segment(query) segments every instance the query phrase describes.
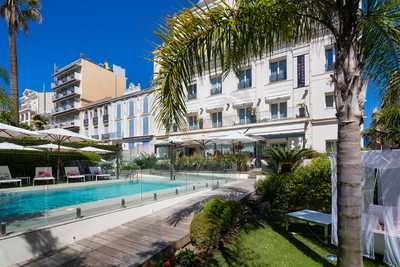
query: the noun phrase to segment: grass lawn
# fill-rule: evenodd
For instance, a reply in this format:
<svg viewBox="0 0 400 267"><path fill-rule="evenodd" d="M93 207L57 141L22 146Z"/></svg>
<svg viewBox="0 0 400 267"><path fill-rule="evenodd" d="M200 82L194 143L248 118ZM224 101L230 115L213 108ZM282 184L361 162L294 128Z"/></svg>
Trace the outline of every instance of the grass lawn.
<svg viewBox="0 0 400 267"><path fill-rule="evenodd" d="M306 267L321 266L333 266L324 257L329 253L335 253L335 249L331 247L322 245L314 239L306 236L311 236L308 234L288 234L282 231L281 228L273 226L264 220L257 220L256 223L249 224L241 229L239 233L233 239L227 247L216 252L212 258L208 260L207 266L223 266L230 267L235 266L248 267L275 266L279 267L292 266L302 266ZM365 266L385 266L385 265L365 260ZM290 228L300 228L304 230L305 225L296 225ZM316 232L319 229L315 228Z"/></svg>

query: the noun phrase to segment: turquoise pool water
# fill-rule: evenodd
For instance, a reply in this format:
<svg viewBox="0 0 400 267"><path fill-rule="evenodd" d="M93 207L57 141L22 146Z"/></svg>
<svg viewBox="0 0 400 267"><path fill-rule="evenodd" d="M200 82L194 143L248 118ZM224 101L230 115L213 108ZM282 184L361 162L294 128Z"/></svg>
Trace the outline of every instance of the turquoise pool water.
<svg viewBox="0 0 400 267"><path fill-rule="evenodd" d="M143 182L142 184L134 182L115 182L115 183L92 185L84 185L80 187L72 187L59 189L43 190L38 190L22 192L8 193L0 193L0 221L6 222L15 220L40 216L47 210L54 209L96 201L131 195L140 194L141 191L146 192L162 190L179 186L177 183L163 183Z"/></svg>

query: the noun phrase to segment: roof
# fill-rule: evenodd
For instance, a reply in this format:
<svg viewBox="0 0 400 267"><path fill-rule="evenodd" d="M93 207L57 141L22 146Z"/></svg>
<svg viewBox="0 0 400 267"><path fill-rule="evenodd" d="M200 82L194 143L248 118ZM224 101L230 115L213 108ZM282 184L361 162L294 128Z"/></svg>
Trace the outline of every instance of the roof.
<svg viewBox="0 0 400 267"><path fill-rule="evenodd" d="M134 92L117 97L112 97L114 98L108 97L89 104L79 109L80 110L84 110L96 107L105 105L106 104L116 102L122 100L128 99L133 97L137 97L145 94L149 94L154 92L155 90L155 88L146 88L146 89Z"/></svg>

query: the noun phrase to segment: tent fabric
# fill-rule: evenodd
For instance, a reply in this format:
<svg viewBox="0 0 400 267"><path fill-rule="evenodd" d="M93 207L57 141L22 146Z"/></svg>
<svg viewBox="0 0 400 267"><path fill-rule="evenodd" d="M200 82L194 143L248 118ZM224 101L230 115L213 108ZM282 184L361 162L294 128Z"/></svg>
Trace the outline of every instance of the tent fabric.
<svg viewBox="0 0 400 267"><path fill-rule="evenodd" d="M31 131L13 126L6 124L0 123L0 137L12 138L21 137L41 137L37 132Z"/></svg>
<svg viewBox="0 0 400 267"><path fill-rule="evenodd" d="M364 255L370 258L374 258L376 251L383 251L384 257L384 262L390 266L400 266L400 150L383 150L381 151L371 151L363 152L362 158L363 176L362 184L363 188L362 213L362 232ZM332 169L332 244L338 245L337 234L337 176L336 155L331 155ZM384 246L380 245L380 242L375 242L375 238L382 237L383 234Z"/></svg>
<svg viewBox="0 0 400 267"><path fill-rule="evenodd" d="M1 143L0 144L0 150L22 150L35 151L39 151L39 150L32 148L26 147L19 145L11 143L5 142Z"/></svg>

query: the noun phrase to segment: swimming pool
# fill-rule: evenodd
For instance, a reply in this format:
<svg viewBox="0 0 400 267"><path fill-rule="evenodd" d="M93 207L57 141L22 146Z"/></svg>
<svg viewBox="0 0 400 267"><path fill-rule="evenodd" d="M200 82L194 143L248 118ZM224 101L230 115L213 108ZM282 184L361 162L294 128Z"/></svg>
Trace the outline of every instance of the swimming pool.
<svg viewBox="0 0 400 267"><path fill-rule="evenodd" d="M167 183L147 182L139 183L126 181L128 182L118 182L103 184L89 185L85 185L78 187L69 187L58 189L25 191L25 192L0 193L0 221L6 222L26 218L39 216L49 210L75 205L125 196L136 195L141 193L174 188L179 186L179 183Z"/></svg>

